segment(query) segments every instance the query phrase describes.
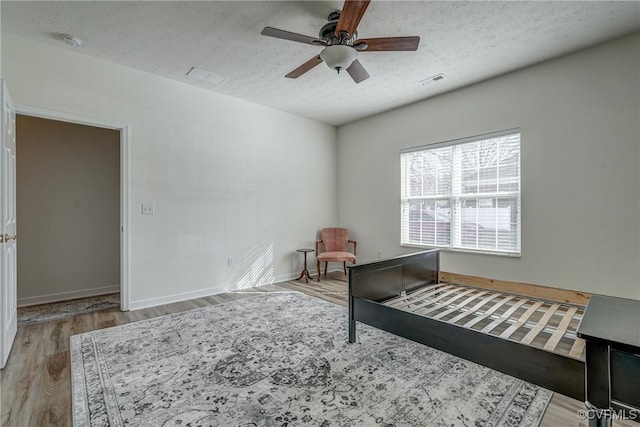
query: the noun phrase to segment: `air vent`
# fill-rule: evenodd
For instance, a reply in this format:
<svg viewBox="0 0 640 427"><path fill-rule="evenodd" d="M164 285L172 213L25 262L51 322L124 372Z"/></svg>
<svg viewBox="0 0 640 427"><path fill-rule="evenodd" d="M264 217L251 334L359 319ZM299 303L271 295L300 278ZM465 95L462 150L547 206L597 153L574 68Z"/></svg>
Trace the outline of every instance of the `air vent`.
<svg viewBox="0 0 640 427"><path fill-rule="evenodd" d="M82 43L82 41L79 37L69 34L60 34L60 37L63 42L69 46L74 47L80 47Z"/></svg>
<svg viewBox="0 0 640 427"><path fill-rule="evenodd" d="M443 74L438 74L425 79L420 81L419 83L424 86L427 85L440 81L446 78L447 77Z"/></svg>
<svg viewBox="0 0 640 427"><path fill-rule="evenodd" d="M206 81L213 84L217 84L221 83L225 78L221 76L209 71L195 67L193 67L185 74L193 78L194 78Z"/></svg>

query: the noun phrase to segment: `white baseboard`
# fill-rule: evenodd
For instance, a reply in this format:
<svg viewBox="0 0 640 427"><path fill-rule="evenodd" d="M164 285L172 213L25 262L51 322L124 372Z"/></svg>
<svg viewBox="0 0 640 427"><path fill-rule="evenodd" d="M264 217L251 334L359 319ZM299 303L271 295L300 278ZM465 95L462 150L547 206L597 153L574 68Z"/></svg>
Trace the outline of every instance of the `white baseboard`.
<svg viewBox="0 0 640 427"><path fill-rule="evenodd" d="M158 306L188 300L205 297L221 293L231 292L237 289L213 288L199 290L175 294L154 298L137 301L131 301L129 305L129 310L136 310ZM274 277L273 281L266 283L256 283L255 285L242 289L248 289L252 287L258 287L270 284L293 280L299 277L300 273L291 273L289 274L281 275ZM328 268L329 273L336 271L342 271L342 268ZM309 272L312 277L316 277L317 273L315 270Z"/></svg>
<svg viewBox="0 0 640 427"><path fill-rule="evenodd" d="M22 298L17 300L17 306L22 307L55 302L83 298L120 292L120 286L108 286L106 287L102 287L76 291L72 291L39 296Z"/></svg>
<svg viewBox="0 0 640 427"><path fill-rule="evenodd" d="M159 297L136 301L131 301L129 304L129 309L130 311L153 307L182 301L204 297L220 293L227 292L223 289L208 288L210 289L204 289Z"/></svg>
<svg viewBox="0 0 640 427"><path fill-rule="evenodd" d="M297 279L300 275L299 271L298 273L293 273L285 275L281 275L276 277L273 283L275 283ZM343 269L339 267L329 267L327 271L328 273L339 272L343 271ZM317 278L317 270L308 270L311 277ZM260 284L255 286L261 286Z"/></svg>

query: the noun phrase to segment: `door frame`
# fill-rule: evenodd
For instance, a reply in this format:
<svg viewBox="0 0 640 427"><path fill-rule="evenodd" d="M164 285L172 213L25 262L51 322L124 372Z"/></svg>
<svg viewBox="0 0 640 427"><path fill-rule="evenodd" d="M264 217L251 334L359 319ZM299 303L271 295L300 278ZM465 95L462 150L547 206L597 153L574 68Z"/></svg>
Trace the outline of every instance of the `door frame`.
<svg viewBox="0 0 640 427"><path fill-rule="evenodd" d="M120 237L120 290L121 294L120 301L122 311L129 311L131 299L129 250L130 242L129 226L130 222L129 207L130 183L130 133L128 124L107 121L97 118L24 105L14 104L16 114L102 128L118 130L120 134L120 226L121 230Z"/></svg>

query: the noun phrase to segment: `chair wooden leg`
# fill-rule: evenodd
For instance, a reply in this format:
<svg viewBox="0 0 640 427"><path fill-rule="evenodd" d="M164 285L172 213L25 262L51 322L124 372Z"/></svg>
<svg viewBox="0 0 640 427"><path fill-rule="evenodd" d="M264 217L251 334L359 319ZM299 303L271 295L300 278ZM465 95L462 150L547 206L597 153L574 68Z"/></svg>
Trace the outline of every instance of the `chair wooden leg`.
<svg viewBox="0 0 640 427"><path fill-rule="evenodd" d="M327 270L328 262L329 261L325 262L325 272L324 270L325 278L327 274Z"/></svg>
<svg viewBox="0 0 640 427"><path fill-rule="evenodd" d="M318 282L320 282L321 275L321 271L320 267L321 263L318 259L317 262L317 268Z"/></svg>
<svg viewBox="0 0 640 427"><path fill-rule="evenodd" d="M343 263L344 274L347 275L346 262L345 260Z"/></svg>

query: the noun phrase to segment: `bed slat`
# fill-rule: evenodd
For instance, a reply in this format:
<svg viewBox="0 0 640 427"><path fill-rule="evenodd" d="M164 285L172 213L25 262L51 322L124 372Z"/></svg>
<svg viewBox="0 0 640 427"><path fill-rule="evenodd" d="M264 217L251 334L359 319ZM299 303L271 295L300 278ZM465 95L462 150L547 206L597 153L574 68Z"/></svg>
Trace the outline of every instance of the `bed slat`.
<svg viewBox="0 0 640 427"><path fill-rule="evenodd" d="M425 310L426 306L414 312L417 314L425 315L442 308L448 306L457 300L473 292L473 289L468 289L458 294L453 296L445 301L437 302L434 301L434 307L429 308Z"/></svg>
<svg viewBox="0 0 640 427"><path fill-rule="evenodd" d="M515 298L516 297L512 295L508 295L510 296L505 296L505 298L497 302L482 315L478 316L462 326L466 328L470 328L482 320L488 317L500 308L501 306Z"/></svg>
<svg viewBox="0 0 640 427"><path fill-rule="evenodd" d="M461 309L467 306L471 302L481 297L487 293L487 291L483 291L475 294L465 299L465 300L451 308L448 309L432 317L435 319L439 319L448 315L453 312Z"/></svg>
<svg viewBox="0 0 640 427"><path fill-rule="evenodd" d="M450 287L448 288L452 288L432 299L427 299L425 295L424 300L420 300L411 310L407 306L407 311L414 312L430 306L447 297L460 291L461 289L458 287Z"/></svg>
<svg viewBox="0 0 640 427"><path fill-rule="evenodd" d="M409 294L404 297L398 297L398 301L390 302L386 304L392 307L401 309L410 305L417 302L421 302L422 299L430 296L442 291L452 288L452 285L444 286L440 284L436 285L429 286L416 292Z"/></svg>
<svg viewBox="0 0 640 427"><path fill-rule="evenodd" d="M529 308L516 322L509 327L501 334L500 333L500 338L504 338L506 339L510 337L513 333L523 325L526 324L527 320L544 304L544 301L538 301Z"/></svg>
<svg viewBox="0 0 640 427"><path fill-rule="evenodd" d="M560 306L561 305L555 302L541 318L538 322L520 342L529 345L544 328L549 320Z"/></svg>
<svg viewBox="0 0 640 427"><path fill-rule="evenodd" d="M585 346L586 342L585 340L580 338L576 338L569 353L569 356L579 359L581 359Z"/></svg>
<svg viewBox="0 0 640 427"><path fill-rule="evenodd" d="M554 351L557 345L565 334L573 317L578 309L579 308L574 306L569 308L564 315L560 323L555 331L547 342L544 347L545 350Z"/></svg>
<svg viewBox="0 0 640 427"><path fill-rule="evenodd" d="M502 294L491 294L465 312L462 313L449 320L448 322L454 324L465 317L474 313L477 311L491 300L502 296Z"/></svg>
<svg viewBox="0 0 640 427"><path fill-rule="evenodd" d="M528 345L580 360L584 359L584 342L576 338L574 332L574 320L583 315L583 308L563 303L536 299L515 294L496 293L491 290L447 283L434 284L412 291L405 296L388 300L384 304L416 315L442 321L469 329L476 327L478 332L492 335L498 338L513 340L524 345ZM457 325L459 321L467 322L463 325ZM544 331L544 340L540 337Z"/></svg>
<svg viewBox="0 0 640 427"><path fill-rule="evenodd" d="M503 314L481 330L482 333L488 333L505 321L523 305L529 300L523 299L516 302L506 311Z"/></svg>

